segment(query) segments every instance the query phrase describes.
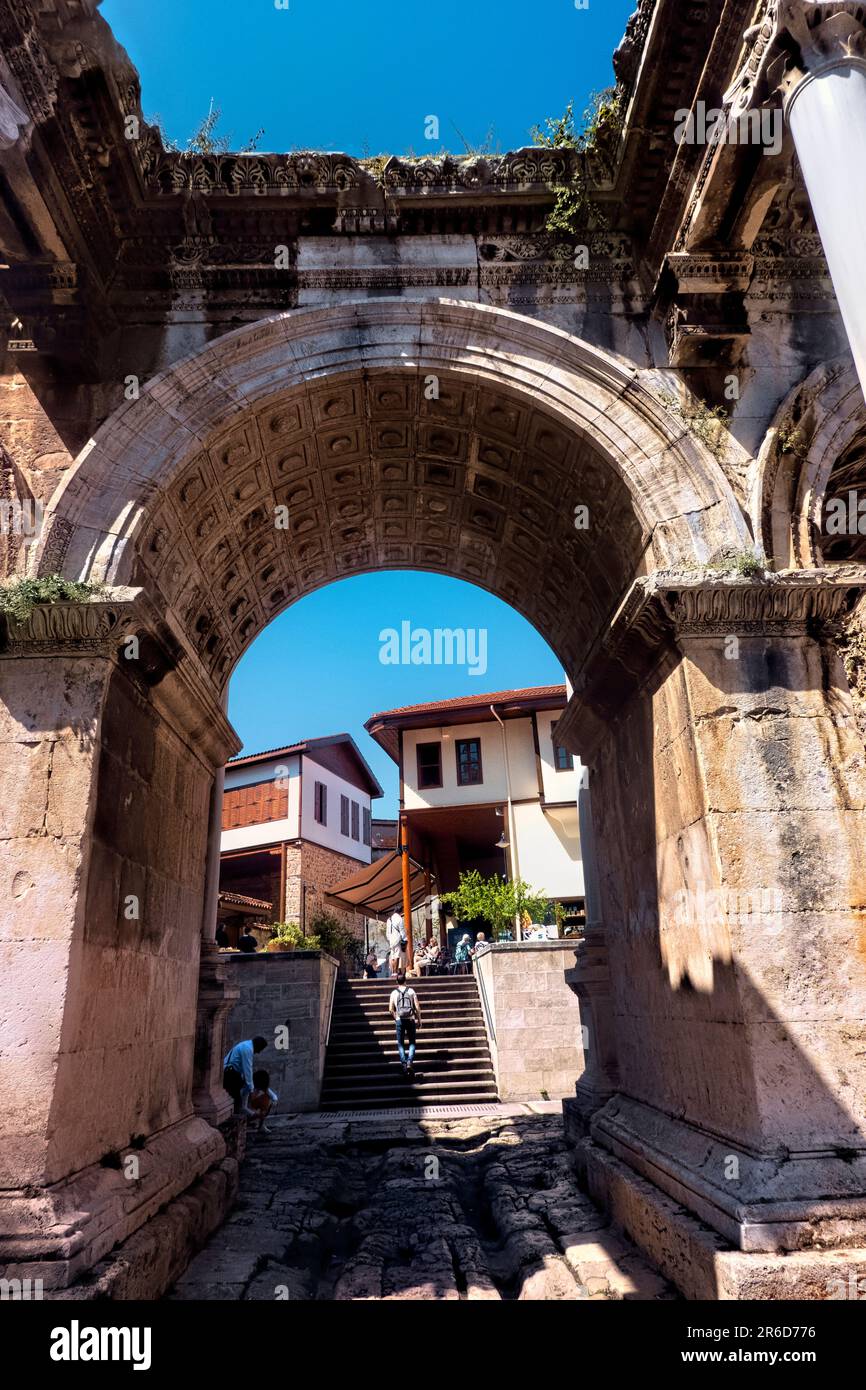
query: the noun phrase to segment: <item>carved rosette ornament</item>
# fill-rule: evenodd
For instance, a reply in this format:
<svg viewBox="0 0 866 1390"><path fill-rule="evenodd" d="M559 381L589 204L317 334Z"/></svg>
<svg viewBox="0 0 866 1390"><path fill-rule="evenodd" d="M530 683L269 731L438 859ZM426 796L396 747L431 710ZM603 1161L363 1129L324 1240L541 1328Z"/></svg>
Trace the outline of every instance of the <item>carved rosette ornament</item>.
<svg viewBox="0 0 866 1390"><path fill-rule="evenodd" d="M748 56L723 101L734 118L757 106L780 99L787 102L804 78L835 65L856 61L866 66L866 5L858 0L766 0L763 18L743 35Z"/></svg>

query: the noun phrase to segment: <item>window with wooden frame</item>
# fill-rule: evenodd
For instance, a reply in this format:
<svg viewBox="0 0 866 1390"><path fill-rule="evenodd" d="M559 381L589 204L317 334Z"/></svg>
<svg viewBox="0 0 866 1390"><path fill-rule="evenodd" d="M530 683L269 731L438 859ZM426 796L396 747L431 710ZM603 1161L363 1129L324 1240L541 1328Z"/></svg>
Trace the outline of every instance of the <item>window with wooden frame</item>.
<svg viewBox="0 0 866 1390"><path fill-rule="evenodd" d="M442 774L441 743L437 742L419 743L416 748L417 764L417 783L419 789L425 789L442 787Z"/></svg>
<svg viewBox="0 0 866 1390"><path fill-rule="evenodd" d="M341 794L341 835L348 837L350 833L350 801L348 796Z"/></svg>
<svg viewBox="0 0 866 1390"><path fill-rule="evenodd" d="M353 801L351 804L351 832L352 838L356 841L360 839L360 807L358 803Z"/></svg>
<svg viewBox="0 0 866 1390"><path fill-rule="evenodd" d="M559 720L554 719L550 727L550 741L553 745L553 764L556 768L557 773L569 773L574 770L574 767L569 750L556 742L556 727Z"/></svg>
<svg viewBox="0 0 866 1390"><path fill-rule="evenodd" d="M363 828L363 832L362 837L364 845L371 846L371 810L367 808L363 808L363 814L362 818Z"/></svg>
<svg viewBox="0 0 866 1390"><path fill-rule="evenodd" d="M314 784L314 817L317 823L323 824L323 826L327 824L327 789L326 785L317 781Z"/></svg>
<svg viewBox="0 0 866 1390"><path fill-rule="evenodd" d="M480 785L483 781L480 738L456 740L457 782L459 786Z"/></svg>

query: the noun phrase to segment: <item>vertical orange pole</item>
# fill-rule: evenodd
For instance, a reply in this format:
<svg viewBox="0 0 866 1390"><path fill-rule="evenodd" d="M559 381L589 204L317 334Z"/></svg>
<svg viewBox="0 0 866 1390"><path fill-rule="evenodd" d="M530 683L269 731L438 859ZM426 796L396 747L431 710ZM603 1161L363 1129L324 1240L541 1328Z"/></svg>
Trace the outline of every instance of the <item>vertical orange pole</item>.
<svg viewBox="0 0 866 1390"><path fill-rule="evenodd" d="M431 876L429 868L425 872L425 939L428 944L432 941L433 931L432 910L430 901L432 891Z"/></svg>
<svg viewBox="0 0 866 1390"><path fill-rule="evenodd" d="M407 938L407 969L414 969L414 944L413 940L408 833L407 819L404 815L401 819L401 853L403 909L404 927Z"/></svg>

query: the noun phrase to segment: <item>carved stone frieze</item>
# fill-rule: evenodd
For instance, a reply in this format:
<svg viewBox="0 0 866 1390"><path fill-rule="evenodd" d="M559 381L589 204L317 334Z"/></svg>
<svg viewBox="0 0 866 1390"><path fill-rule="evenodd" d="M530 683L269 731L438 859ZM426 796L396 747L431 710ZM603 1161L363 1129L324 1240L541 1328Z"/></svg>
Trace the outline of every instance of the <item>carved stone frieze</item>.
<svg viewBox="0 0 866 1390"><path fill-rule="evenodd" d="M97 598L87 602L61 602L35 605L26 621L19 621L5 614L5 639L0 647L0 656L11 657L30 655L113 655L121 636L128 631L134 619L136 590L118 589L105 598Z"/></svg>
<svg viewBox="0 0 866 1390"><path fill-rule="evenodd" d="M813 624L835 621L851 603L852 593L866 589L866 566L848 565L822 570L772 574L760 579L746 579L726 576L722 581L711 576L676 587L664 574L654 575L654 585L677 636L780 635L799 635L808 632Z"/></svg>
<svg viewBox="0 0 866 1390"><path fill-rule="evenodd" d="M866 565L842 564L825 569L783 572L748 578L718 570L688 571L659 571L636 581L574 681L574 696L556 728L563 745L577 748L585 762L590 759L622 706L654 671L678 661L681 641L698 637L716 639L737 636L797 637L811 632L819 636L855 603L866 587Z"/></svg>
<svg viewBox="0 0 866 1390"><path fill-rule="evenodd" d="M638 0L637 8L627 21L625 33L613 57L613 66L615 74L624 91L631 91L635 82L653 14L656 7L656 0Z"/></svg>

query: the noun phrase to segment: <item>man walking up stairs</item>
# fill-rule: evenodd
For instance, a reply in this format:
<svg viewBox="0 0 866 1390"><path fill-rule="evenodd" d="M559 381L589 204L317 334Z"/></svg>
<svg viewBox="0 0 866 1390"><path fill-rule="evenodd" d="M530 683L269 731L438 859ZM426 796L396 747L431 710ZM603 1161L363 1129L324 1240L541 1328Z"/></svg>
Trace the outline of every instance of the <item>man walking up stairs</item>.
<svg viewBox="0 0 866 1390"><path fill-rule="evenodd" d="M410 981L417 1008L414 1023L423 1012L422 1044L411 1073L395 1052L394 1037L398 1014L390 1005L400 981L386 979L341 981L336 988L320 1105L321 1110L378 1109L419 1105L496 1103L498 1097L476 978L470 975L421 977ZM413 1058L411 1029L402 1028L405 1060Z"/></svg>

